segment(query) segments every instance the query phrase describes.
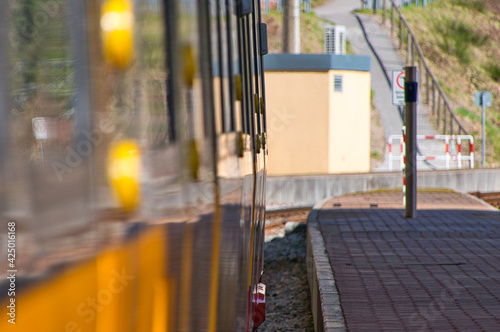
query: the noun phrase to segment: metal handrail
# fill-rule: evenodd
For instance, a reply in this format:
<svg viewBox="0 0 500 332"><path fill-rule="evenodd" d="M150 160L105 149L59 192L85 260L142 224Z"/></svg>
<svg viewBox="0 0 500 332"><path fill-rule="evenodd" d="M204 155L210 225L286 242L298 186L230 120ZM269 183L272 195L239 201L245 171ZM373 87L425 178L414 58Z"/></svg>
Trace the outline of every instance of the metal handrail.
<svg viewBox="0 0 500 332"><path fill-rule="evenodd" d="M415 49L418 54L419 62L419 72L422 73L422 66L425 70L426 76L425 84L426 90L426 103L429 104L429 92L432 90L432 112L433 116L437 112L437 125L439 130L441 123L443 127L443 133L447 135L448 129L448 120L449 122L449 134L454 135L454 123L458 124L458 134L463 134L470 135L468 131L464 128L453 111L447 98L435 77L432 73L426 61L422 51L412 31L397 5L395 4L394 0L391 0L391 36L394 36L395 17L394 12L396 10L400 18L399 25L399 49L401 49L403 45L403 39L404 35L403 26L406 28L407 36L407 52L406 61L408 65L415 65ZM443 113L443 121L441 121L441 102L445 109ZM432 89L429 89L429 80L432 84ZM438 92L437 96L438 100L436 104L436 91ZM422 81L422 75L420 75L419 80ZM447 116L449 112L449 121Z"/></svg>

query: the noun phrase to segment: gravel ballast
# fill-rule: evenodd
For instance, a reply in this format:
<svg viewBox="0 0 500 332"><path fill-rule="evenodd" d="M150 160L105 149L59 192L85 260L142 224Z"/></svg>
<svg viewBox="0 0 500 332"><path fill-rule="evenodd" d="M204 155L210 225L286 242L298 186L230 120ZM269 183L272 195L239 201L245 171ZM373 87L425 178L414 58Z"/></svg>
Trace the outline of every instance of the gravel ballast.
<svg viewBox="0 0 500 332"><path fill-rule="evenodd" d="M286 224L287 235L283 224L279 224L266 230L265 257L263 281L266 285L266 320L257 331L314 331L313 321L310 306L310 296L306 268L306 222L296 222Z"/></svg>

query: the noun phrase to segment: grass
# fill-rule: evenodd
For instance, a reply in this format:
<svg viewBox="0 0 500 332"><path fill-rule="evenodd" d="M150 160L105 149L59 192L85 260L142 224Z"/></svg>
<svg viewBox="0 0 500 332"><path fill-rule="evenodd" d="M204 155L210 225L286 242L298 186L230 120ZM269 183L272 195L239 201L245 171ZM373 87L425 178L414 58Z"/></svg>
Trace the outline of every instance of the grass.
<svg viewBox="0 0 500 332"><path fill-rule="evenodd" d="M312 4L311 2L313 8L323 5L327 0L312 0Z"/></svg>
<svg viewBox="0 0 500 332"><path fill-rule="evenodd" d="M301 53L324 53L324 27L332 24L325 20L319 18L312 12L308 14L304 13L301 14ZM282 29L283 13L276 11L272 11L268 14L263 14L263 20L268 26L268 40L270 53L278 53L282 52ZM347 52L353 53L349 43L347 45Z"/></svg>
<svg viewBox="0 0 500 332"><path fill-rule="evenodd" d="M491 151L492 148L495 154L500 153L500 146L492 143L500 141L500 126L498 126L498 121L494 120L486 121L485 120L486 143L489 147ZM470 119L476 122L481 122L481 116L474 112L465 108L459 107L456 111L457 114ZM490 115L487 107L485 111L487 120Z"/></svg>
<svg viewBox="0 0 500 332"><path fill-rule="evenodd" d="M486 70L489 74L490 78L498 83L500 83L500 67L498 64L494 63L490 63L486 65Z"/></svg>
<svg viewBox="0 0 500 332"><path fill-rule="evenodd" d="M364 9L358 9L354 10L355 13L362 14L373 14L373 9L366 8Z"/></svg>
<svg viewBox="0 0 500 332"><path fill-rule="evenodd" d="M433 23L434 29L440 35L441 41L439 45L444 52L448 54L453 54L460 61L465 64L471 64L473 53L473 47L481 47L487 44L489 40L488 35L484 34L479 30L476 30L474 26L459 19L453 18L445 18L441 21L436 21Z"/></svg>

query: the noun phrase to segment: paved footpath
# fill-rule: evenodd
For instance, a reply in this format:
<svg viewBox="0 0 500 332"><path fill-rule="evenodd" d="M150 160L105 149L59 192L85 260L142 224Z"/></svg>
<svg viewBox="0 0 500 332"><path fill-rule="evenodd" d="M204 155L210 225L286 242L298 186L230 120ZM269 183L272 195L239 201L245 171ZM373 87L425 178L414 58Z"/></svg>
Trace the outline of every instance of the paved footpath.
<svg viewBox="0 0 500 332"><path fill-rule="evenodd" d="M500 331L500 214L498 210L471 196L447 191L418 193L417 214L416 219L405 219L401 193L394 191L381 192L357 194L332 198L319 203L311 213L308 222L308 263L310 283L312 292L312 304L317 330L334 331L467 331Z"/></svg>

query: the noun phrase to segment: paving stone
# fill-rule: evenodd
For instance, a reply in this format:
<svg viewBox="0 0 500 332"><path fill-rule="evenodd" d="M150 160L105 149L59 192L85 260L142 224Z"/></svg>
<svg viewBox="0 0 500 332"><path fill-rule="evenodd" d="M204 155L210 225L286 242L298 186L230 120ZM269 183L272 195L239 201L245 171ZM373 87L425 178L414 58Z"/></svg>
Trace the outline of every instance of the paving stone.
<svg viewBox="0 0 500 332"><path fill-rule="evenodd" d="M449 331L458 330L500 330L500 216L500 212L464 194L449 192L424 192L418 194L417 215L416 219L404 219L399 192L384 192L348 195L329 199L318 213L318 221L336 283L319 280L321 285L338 287L338 295L323 292L325 304L338 307L335 303L339 298L348 331L416 330ZM366 208L367 200L385 208ZM319 276L328 276L324 271ZM341 206L349 206L348 210Z"/></svg>

